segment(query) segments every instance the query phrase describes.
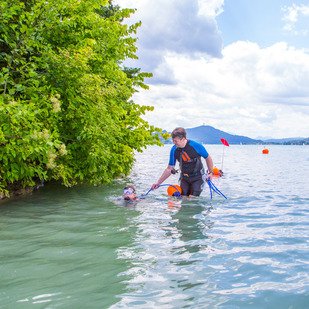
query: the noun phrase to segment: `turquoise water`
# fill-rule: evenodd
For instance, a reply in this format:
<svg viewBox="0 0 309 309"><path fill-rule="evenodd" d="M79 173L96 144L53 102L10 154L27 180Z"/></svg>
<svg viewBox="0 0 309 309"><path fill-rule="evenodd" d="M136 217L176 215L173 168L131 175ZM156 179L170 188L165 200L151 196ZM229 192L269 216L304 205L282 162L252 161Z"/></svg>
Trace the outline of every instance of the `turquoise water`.
<svg viewBox="0 0 309 309"><path fill-rule="evenodd" d="M133 203L125 203L116 199L126 183L134 183L139 193L146 193L167 165L170 146L148 148L144 153L136 155L137 162L130 176L105 187L77 187L69 189L50 184L30 195L0 202L0 308L215 308L308 308L309 298L309 192L308 188L309 172L309 146L269 146L269 155L262 155L263 146L232 146L224 149L224 177L212 181L227 196L228 200L214 194L212 201L207 186L199 198L178 200L167 196L165 187L150 192L146 199ZM221 167L222 152L223 148L219 145L206 146L217 166ZM165 182L177 184L177 176L172 176Z"/></svg>

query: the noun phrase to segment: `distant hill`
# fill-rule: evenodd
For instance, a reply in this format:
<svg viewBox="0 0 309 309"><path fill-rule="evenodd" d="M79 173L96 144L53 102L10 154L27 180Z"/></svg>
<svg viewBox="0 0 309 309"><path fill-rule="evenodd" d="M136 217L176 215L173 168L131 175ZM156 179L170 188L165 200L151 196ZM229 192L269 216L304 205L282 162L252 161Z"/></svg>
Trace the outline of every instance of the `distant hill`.
<svg viewBox="0 0 309 309"><path fill-rule="evenodd" d="M229 144L270 144L293 145L309 145L309 138L305 138L297 137L293 138L271 139L265 139L267 140L259 139L254 139L244 136L230 134L210 126L203 125L198 127L190 128L186 128L187 134L187 138L191 139L204 144L221 144L221 137L227 140ZM169 138L166 142L162 137L161 140L164 143L172 143L172 138ZM163 133L168 132L164 130Z"/></svg>
<svg viewBox="0 0 309 309"><path fill-rule="evenodd" d="M276 139L272 138L268 139L263 139L264 142L269 143L278 143L280 144L293 142L298 141L305 140L305 138L301 137L296 137L294 138L286 138Z"/></svg>
<svg viewBox="0 0 309 309"><path fill-rule="evenodd" d="M229 144L250 144L263 143L263 141L249 138L249 137L237 135L233 135L220 130L213 128L215 127L207 126L198 126L200 127L190 128L186 129L187 133L187 139L191 139L204 144L221 144L221 138L223 138L227 140Z"/></svg>
<svg viewBox="0 0 309 309"><path fill-rule="evenodd" d="M272 137L268 136L258 136L254 138L258 140L263 140L264 141L270 139L274 139Z"/></svg>

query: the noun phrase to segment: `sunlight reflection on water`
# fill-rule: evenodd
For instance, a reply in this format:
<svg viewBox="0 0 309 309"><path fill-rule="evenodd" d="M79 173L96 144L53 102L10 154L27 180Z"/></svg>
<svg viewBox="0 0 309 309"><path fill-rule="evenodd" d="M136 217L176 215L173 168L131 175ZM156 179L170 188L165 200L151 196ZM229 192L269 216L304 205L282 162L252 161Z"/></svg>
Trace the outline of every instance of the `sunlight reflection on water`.
<svg viewBox="0 0 309 309"><path fill-rule="evenodd" d="M305 193L305 184L308 180L308 152L306 147L299 147L295 153L290 149L278 146L271 150L268 156L262 156L260 146L233 146L225 159L225 176L220 179L214 179L214 183L230 198L226 201L215 195L213 200L209 200L209 193L206 188L198 200L188 200L174 201L170 198L165 202L157 203L156 198L166 192L153 192L153 200L148 200L149 206L142 215L136 218L136 224L140 227L138 240L139 248L130 258L133 264L139 261L144 261L138 267L138 274L127 282L132 292L121 296L121 300L113 308L124 308L128 306L142 307L147 306L170 308L177 308L185 305L191 308L245 308L252 306L259 308L271 306L275 308L298 308L299 304L305 305L309 290L308 267L305 257L308 253L308 216L308 191ZM169 148L167 145L162 151L164 155L158 154L157 148L149 149L157 155L150 156L156 160L145 160L144 153L140 156L130 180L141 188L146 184L141 180L148 180L149 186L158 178L167 164ZM217 146L207 147L213 158L217 158L222 149ZM289 177L299 170L303 172L290 182ZM165 164L160 163L160 168L154 168L159 157ZM142 169L143 175L139 182L135 177ZM165 181L176 185L177 178ZM147 291L157 291L158 294L147 295ZM214 163L220 167L221 158ZM128 249L121 248L122 256ZM284 166L281 162L291 162ZM172 290L172 296L167 292Z"/></svg>
<svg viewBox="0 0 309 309"><path fill-rule="evenodd" d="M168 197L165 186L150 192L146 199L131 203L116 200L125 184L133 182L139 194L146 193L167 166L170 144L162 148L150 147L145 152L136 154L136 164L130 176L105 187L81 187L68 189L53 185L49 185L29 196L1 203L0 212L1 237L0 241L1 255L0 265L1 275L0 308L34 305L39 308L63 308L84 306L88 308L188 308L307 308L309 294L308 257L309 223L308 216L309 193L307 188L309 169L309 157L308 146L271 146L269 155L262 155L262 146L231 146L225 150L224 167L224 177L212 181L227 196L228 201L215 194L212 201L207 187L198 199L179 199ZM221 163L222 147L210 144L207 148L218 168ZM178 176L173 176L165 182L177 184Z"/></svg>

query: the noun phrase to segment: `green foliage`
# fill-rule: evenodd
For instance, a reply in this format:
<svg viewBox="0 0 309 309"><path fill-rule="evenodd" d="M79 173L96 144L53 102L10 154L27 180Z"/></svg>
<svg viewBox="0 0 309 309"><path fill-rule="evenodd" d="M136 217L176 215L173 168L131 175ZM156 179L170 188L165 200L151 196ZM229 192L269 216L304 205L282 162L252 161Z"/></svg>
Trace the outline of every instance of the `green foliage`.
<svg viewBox="0 0 309 309"><path fill-rule="evenodd" d="M86 181L95 184L108 183L113 179L129 173L134 161L134 150L139 151L148 145L160 144L159 135L160 129L151 126L141 118L146 112L154 109L149 106L139 106L130 99L139 87L148 88L144 83L144 78L153 76L147 73L140 73L139 69L122 68L121 64L127 57L136 58L136 39L131 37L141 23L129 26L120 23L123 19L129 17L134 10L115 7L106 1L82 0L72 0L68 1L56 0L49 2L38 0L26 1L6 0L0 2L0 145L0 194L10 183L21 182L23 186L32 185L35 178L43 180L59 179L68 186Z"/></svg>

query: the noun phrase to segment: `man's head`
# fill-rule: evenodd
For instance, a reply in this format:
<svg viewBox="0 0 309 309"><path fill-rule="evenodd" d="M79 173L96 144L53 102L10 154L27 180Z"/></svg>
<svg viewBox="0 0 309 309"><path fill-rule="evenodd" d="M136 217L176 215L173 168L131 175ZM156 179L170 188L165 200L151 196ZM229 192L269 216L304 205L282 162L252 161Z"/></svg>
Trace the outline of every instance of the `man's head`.
<svg viewBox="0 0 309 309"><path fill-rule="evenodd" d="M136 197L135 190L134 186L130 185L128 185L124 188L123 192L123 196L125 200L132 200Z"/></svg>
<svg viewBox="0 0 309 309"><path fill-rule="evenodd" d="M182 148L185 147L187 141L186 138L186 132L184 128L180 127L178 127L173 130L171 135L174 143L176 147Z"/></svg>

